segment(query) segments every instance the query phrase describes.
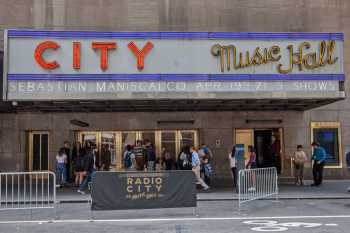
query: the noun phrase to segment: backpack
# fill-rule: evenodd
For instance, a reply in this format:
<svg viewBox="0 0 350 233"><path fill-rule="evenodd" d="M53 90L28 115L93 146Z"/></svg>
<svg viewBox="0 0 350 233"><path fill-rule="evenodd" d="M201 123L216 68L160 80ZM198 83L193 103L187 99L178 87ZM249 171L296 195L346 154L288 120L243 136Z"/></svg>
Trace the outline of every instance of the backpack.
<svg viewBox="0 0 350 233"><path fill-rule="evenodd" d="M206 164L203 166L205 175L208 176L210 176L212 173L212 167L209 163L207 164Z"/></svg>
<svg viewBox="0 0 350 233"><path fill-rule="evenodd" d="M131 153L129 150L128 153L127 151L124 159L124 167L126 168L130 168L132 166Z"/></svg>
<svg viewBox="0 0 350 233"><path fill-rule="evenodd" d="M187 154L184 153L182 154L181 155L183 159L182 160L182 166L184 170L191 170L192 168L192 164L191 160Z"/></svg>

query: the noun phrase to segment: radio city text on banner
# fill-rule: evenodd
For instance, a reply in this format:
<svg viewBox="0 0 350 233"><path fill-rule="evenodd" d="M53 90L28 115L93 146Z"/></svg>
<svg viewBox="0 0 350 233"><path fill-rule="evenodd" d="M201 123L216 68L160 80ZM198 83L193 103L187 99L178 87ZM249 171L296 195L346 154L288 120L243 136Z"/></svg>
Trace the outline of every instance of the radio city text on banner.
<svg viewBox="0 0 350 233"><path fill-rule="evenodd" d="M253 47L251 51L244 51L234 44L224 45L217 43L208 48L208 56L211 52L212 56L219 59L219 70L223 73L227 71L259 66L266 64L275 63L277 72L281 74L287 74L292 72L295 66L301 71L306 70L312 70L329 65L333 65L338 61L338 57L334 56L336 43L335 40L324 41L324 40L319 43L318 48L312 48L311 43L306 41L300 42L297 46L289 44L285 49L278 45L273 45L267 48ZM34 58L37 64L45 70L53 70L60 67L60 63L55 60L50 61L44 58L45 51L50 50L55 50L60 49L60 44L54 41L43 41L36 46L34 53ZM114 52L118 47L116 42L103 42L93 41L90 48L99 52L100 60L100 69L104 71L108 70L108 54ZM144 61L155 45L149 41L145 42L142 48L137 47L137 45L132 41L126 45L135 58L136 66L139 71L143 70L145 65ZM79 70L83 64L81 64L81 43L74 41L72 44L72 51L73 57L71 65L75 70ZM161 59L172 59L170 53L168 57L161 57ZM287 61L286 64L281 63L281 59ZM283 59L282 56L289 56Z"/></svg>

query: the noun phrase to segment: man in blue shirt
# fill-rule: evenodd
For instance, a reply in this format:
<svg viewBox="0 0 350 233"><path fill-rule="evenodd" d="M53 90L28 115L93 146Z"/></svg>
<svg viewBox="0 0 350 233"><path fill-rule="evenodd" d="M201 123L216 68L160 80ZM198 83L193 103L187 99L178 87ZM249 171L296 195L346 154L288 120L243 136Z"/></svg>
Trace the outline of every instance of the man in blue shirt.
<svg viewBox="0 0 350 233"><path fill-rule="evenodd" d="M192 171L194 172L198 183L200 183L204 190L207 191L209 188L209 186L204 182L200 176L200 166L201 164L199 156L195 148L196 147L192 147L191 146L190 151L192 155Z"/></svg>
<svg viewBox="0 0 350 233"><path fill-rule="evenodd" d="M325 164L326 158L326 152L324 148L320 146L317 142L313 142L311 145L313 148L314 149L312 157L313 162L313 174L314 184L313 182L312 186L318 186L322 184L323 174L323 169Z"/></svg>

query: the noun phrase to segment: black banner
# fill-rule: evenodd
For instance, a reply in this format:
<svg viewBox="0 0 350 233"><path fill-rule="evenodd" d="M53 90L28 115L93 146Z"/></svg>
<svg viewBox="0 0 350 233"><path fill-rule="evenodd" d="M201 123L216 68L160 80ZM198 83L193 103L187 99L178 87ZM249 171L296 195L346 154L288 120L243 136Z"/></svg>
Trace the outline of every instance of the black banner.
<svg viewBox="0 0 350 233"><path fill-rule="evenodd" d="M91 210L109 210L132 209L172 208L179 207L196 207L196 179L194 173L191 171L166 171L162 172L97 172L94 176L92 182L92 203Z"/></svg>

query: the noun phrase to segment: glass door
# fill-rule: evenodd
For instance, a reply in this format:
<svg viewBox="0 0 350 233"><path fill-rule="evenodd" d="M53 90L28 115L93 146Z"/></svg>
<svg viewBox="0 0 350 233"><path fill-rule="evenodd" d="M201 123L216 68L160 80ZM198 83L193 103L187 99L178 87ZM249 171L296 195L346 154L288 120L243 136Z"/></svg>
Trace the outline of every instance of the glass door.
<svg viewBox="0 0 350 233"><path fill-rule="evenodd" d="M116 167L117 154L116 147L116 134L113 132L101 132L101 146L100 150L101 152L101 160L106 161L108 160L108 158L104 158L105 155L102 153L105 153L105 150L109 150L110 154L110 159L109 157L111 167L114 168ZM104 151L103 149L104 147Z"/></svg>
<svg viewBox="0 0 350 233"><path fill-rule="evenodd" d="M29 133L29 167L28 165L29 171L45 171L49 170L50 166L49 165L49 133L47 132L35 131Z"/></svg>
<svg viewBox="0 0 350 233"><path fill-rule="evenodd" d="M174 164L177 159L177 156L179 152L177 151L176 142L176 131L161 131L161 154L161 158L166 160L167 156L170 156L174 162Z"/></svg>

